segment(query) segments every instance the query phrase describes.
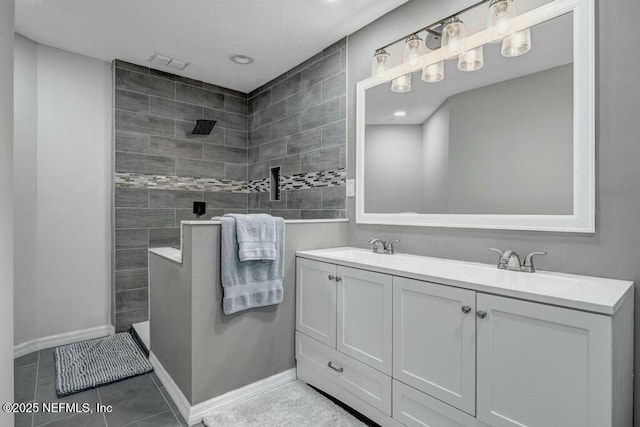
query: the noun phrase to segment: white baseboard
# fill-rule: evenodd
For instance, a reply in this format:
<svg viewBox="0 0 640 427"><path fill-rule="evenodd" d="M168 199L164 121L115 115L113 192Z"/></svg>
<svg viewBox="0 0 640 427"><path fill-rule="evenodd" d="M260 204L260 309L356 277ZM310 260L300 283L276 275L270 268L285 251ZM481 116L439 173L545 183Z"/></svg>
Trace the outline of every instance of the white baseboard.
<svg viewBox="0 0 640 427"><path fill-rule="evenodd" d="M98 338L115 334L115 329L111 324L97 327L81 330L64 333L36 339L19 344L14 346L14 359L33 352L49 348L72 343L90 339Z"/></svg>
<svg viewBox="0 0 640 427"><path fill-rule="evenodd" d="M279 386L296 380L296 370L293 368L283 372L242 387L193 406L189 402L180 389L163 367L163 366L152 352L150 355L150 361L153 366L158 377L163 384L165 388L176 404L180 412L189 425L194 425L201 422L204 417L211 413L224 407L247 399L269 391Z"/></svg>

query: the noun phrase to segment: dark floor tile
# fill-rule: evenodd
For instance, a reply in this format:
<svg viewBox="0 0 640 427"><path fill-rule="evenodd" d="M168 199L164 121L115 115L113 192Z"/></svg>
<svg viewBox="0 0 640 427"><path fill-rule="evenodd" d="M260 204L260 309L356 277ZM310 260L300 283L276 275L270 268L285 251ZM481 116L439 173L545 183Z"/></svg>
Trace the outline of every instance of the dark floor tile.
<svg viewBox="0 0 640 427"><path fill-rule="evenodd" d="M66 418L55 421L51 423L46 424L46 427L106 427L106 422L103 413L79 413Z"/></svg>
<svg viewBox="0 0 640 427"><path fill-rule="evenodd" d="M115 426L124 426L171 410L169 406L149 375L143 375L120 382L105 386L100 388L100 398L102 404L113 406L113 412L106 414L107 422L110 427Z"/></svg>
<svg viewBox="0 0 640 427"><path fill-rule="evenodd" d="M98 402L98 395L95 389L82 392L60 398L57 397L55 389L55 377L39 378L37 382L35 401L41 404L46 403L62 402L67 403L77 403L81 404L88 403L93 409ZM37 412L34 417L34 425L38 426L67 418L74 414L64 412L55 413L53 412ZM65 425L63 422L57 425Z"/></svg>
<svg viewBox="0 0 640 427"><path fill-rule="evenodd" d="M127 425L129 426L134 427L178 427L181 425L178 421L173 412L170 410L157 415L156 415L140 421Z"/></svg>
<svg viewBox="0 0 640 427"><path fill-rule="evenodd" d="M33 401L34 397L36 382L37 365L33 364L20 367L14 369L14 402L26 402Z"/></svg>
<svg viewBox="0 0 640 427"><path fill-rule="evenodd" d="M14 416L14 427L32 427L33 415L33 413L15 413Z"/></svg>
<svg viewBox="0 0 640 427"><path fill-rule="evenodd" d="M37 364L38 360L38 351L31 353L20 357L16 359L14 359L14 368L22 367L25 366L30 365Z"/></svg>
<svg viewBox="0 0 640 427"><path fill-rule="evenodd" d="M39 354L38 377L39 380L55 376L55 371L54 348L50 348L48 349L40 350Z"/></svg>

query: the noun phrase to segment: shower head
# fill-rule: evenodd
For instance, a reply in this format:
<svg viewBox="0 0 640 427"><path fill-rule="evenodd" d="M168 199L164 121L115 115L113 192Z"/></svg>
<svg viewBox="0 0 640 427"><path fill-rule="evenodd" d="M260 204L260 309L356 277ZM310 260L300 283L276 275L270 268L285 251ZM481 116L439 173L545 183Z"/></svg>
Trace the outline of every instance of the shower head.
<svg viewBox="0 0 640 427"><path fill-rule="evenodd" d="M212 131L217 121L213 120L197 120L197 122L192 132L193 135L209 135Z"/></svg>

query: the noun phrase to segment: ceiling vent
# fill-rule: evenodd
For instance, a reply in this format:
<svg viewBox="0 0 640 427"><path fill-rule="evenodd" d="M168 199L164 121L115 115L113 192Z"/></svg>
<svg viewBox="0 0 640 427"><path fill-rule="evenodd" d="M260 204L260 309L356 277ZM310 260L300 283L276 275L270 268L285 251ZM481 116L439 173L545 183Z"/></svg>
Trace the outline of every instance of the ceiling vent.
<svg viewBox="0 0 640 427"><path fill-rule="evenodd" d="M153 65L165 67L180 71L185 69L189 65L187 62L183 61L160 54L155 53L148 59Z"/></svg>

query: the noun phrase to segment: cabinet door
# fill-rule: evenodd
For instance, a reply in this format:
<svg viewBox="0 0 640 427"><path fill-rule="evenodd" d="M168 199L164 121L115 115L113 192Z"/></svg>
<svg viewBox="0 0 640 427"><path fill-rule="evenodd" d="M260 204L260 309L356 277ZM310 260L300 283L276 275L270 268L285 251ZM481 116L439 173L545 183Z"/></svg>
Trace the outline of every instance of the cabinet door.
<svg viewBox="0 0 640 427"><path fill-rule="evenodd" d="M485 312L487 317L478 318L478 419L495 427L547 427L551 426L574 427L606 427L611 425L611 398L612 394L611 361L611 319L606 316L483 294L477 294L478 313Z"/></svg>
<svg viewBox="0 0 640 427"><path fill-rule="evenodd" d="M336 347L336 265L301 258L297 258L296 265L296 329L305 334L332 348Z"/></svg>
<svg viewBox="0 0 640 427"><path fill-rule="evenodd" d="M342 352L390 376L391 372L392 344L392 276L368 271L338 266L337 273L337 308L338 312L337 323L337 349Z"/></svg>
<svg viewBox="0 0 640 427"><path fill-rule="evenodd" d="M393 377L465 412L475 416L476 319L475 314L475 292L458 288L402 278L394 277L393 314Z"/></svg>

